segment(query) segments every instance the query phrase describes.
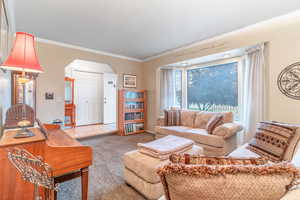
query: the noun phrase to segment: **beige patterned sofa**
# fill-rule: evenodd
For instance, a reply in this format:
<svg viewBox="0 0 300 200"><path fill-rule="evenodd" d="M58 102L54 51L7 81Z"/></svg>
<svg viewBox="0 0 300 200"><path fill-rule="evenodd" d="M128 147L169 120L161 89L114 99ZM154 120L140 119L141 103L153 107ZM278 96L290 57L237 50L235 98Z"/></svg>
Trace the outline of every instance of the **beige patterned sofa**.
<svg viewBox="0 0 300 200"><path fill-rule="evenodd" d="M300 144L299 140L300 136L300 128L299 128L296 134L297 134L295 140L298 144L292 149L290 149L290 151L286 153L285 157L287 160L291 160L294 165L299 168L300 168ZM228 156L233 157L245 158L249 157L261 157L255 153L251 151L246 148L247 144L245 144L234 151ZM297 188L287 192L280 200L299 200L300 198L300 187L298 186ZM158 200L165 200L167 199L163 196Z"/></svg>
<svg viewBox="0 0 300 200"><path fill-rule="evenodd" d="M177 126L166 126L166 122L164 117L159 118L157 122L157 126L155 128L155 134L156 138L163 137L167 135L173 135L188 138L194 141L198 145L202 147L205 155L212 156L220 156L227 155L235 149L237 148L237 135L236 133L242 130L241 124L233 123L233 112L226 112L222 113L223 117L224 124L216 128L213 132L213 134L208 134L206 127L209 120L215 115L219 114L221 113L192 111L186 110L180 110L180 124Z"/></svg>
<svg viewBox="0 0 300 200"><path fill-rule="evenodd" d="M289 143L289 145L285 152L283 156L283 160L291 161L297 168L300 168L300 127L299 125L295 132L295 134L293 138ZM251 158L255 157L257 158L261 156L256 153L255 153L247 148L248 144L245 144L236 149L228 155L229 157L240 158ZM280 200L299 200L300 198L300 189L299 187L286 193ZM166 200L164 196L159 199L160 200Z"/></svg>

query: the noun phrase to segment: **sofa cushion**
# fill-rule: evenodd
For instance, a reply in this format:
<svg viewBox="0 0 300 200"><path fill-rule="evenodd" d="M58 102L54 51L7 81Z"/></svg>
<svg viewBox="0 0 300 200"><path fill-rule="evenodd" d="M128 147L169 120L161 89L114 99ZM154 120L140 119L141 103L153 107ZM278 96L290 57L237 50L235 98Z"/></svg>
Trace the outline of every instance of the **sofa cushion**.
<svg viewBox="0 0 300 200"><path fill-rule="evenodd" d="M248 149L247 148L248 144L247 143L243 145L236 149L227 156L231 156L229 157L243 158L252 157L257 158L261 157L261 156L253 152Z"/></svg>
<svg viewBox="0 0 300 200"><path fill-rule="evenodd" d="M255 137L250 142L248 148L252 151L273 161L279 161L283 160L284 155L290 143L290 142L294 136L297 128L295 127L285 126L287 125L275 122L261 122L258 124L257 131Z"/></svg>
<svg viewBox="0 0 300 200"><path fill-rule="evenodd" d="M198 143L220 148L224 147L225 141L223 137L213 135L209 134L208 133L205 129L193 129L189 127L183 126L162 126L158 127L158 125L155 129L157 133L164 135L173 135L190 139Z"/></svg>
<svg viewBox="0 0 300 200"><path fill-rule="evenodd" d="M234 123L226 123L222 124L222 125L215 128L212 133L214 135L220 136L226 138L228 138L240 131L242 130L242 126L240 124Z"/></svg>
<svg viewBox="0 0 300 200"><path fill-rule="evenodd" d="M255 200L259 199L270 200L280 199L287 192L291 185L296 184L296 181L299 176L299 170L290 164L286 163L259 165L218 165L218 167L211 165L191 165L175 164L169 163L158 171L162 181L165 191L166 199L177 200L187 199L192 200L204 199L241 200Z"/></svg>
<svg viewBox="0 0 300 200"><path fill-rule="evenodd" d="M212 117L211 118L208 122L206 126L206 129L209 134L213 134L213 131L219 126L223 124L224 124L223 119L223 115L219 114L215 115Z"/></svg>
<svg viewBox="0 0 300 200"><path fill-rule="evenodd" d="M197 165L201 164L202 165L263 165L267 163L267 159L261 157L257 158L250 157L248 158L244 158L226 157L218 156L220 157L198 155L188 154L184 153L186 154L172 154L170 157L170 161L173 163L178 163L191 165Z"/></svg>
<svg viewBox="0 0 300 200"><path fill-rule="evenodd" d="M185 110L181 110L181 125L184 126L190 127L194 127L194 123L196 115L199 112L195 111Z"/></svg>
<svg viewBox="0 0 300 200"><path fill-rule="evenodd" d="M213 116L220 114L222 114L224 118L223 119L224 123L232 123L233 121L233 113L231 112L220 112L222 113L214 112L198 112L196 115L195 121L194 124L194 128L196 128L205 129L208 122Z"/></svg>

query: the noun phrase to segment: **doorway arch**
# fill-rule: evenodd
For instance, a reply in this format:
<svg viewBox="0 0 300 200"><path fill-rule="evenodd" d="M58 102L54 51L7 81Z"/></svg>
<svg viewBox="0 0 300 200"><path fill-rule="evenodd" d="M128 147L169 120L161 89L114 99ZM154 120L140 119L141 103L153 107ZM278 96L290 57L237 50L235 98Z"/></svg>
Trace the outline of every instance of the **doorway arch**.
<svg viewBox="0 0 300 200"><path fill-rule="evenodd" d="M65 68L65 76L74 79L74 101L76 113L76 118L75 116L77 126L85 125L98 124L115 124L117 117L117 75L109 64L99 63L84 60L76 59L69 64Z"/></svg>

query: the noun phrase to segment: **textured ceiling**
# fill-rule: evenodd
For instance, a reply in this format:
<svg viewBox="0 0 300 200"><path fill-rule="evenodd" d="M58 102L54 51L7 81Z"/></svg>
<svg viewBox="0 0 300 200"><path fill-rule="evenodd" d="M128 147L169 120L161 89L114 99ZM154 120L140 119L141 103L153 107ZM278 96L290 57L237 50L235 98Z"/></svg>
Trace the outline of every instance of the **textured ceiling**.
<svg viewBox="0 0 300 200"><path fill-rule="evenodd" d="M144 59L158 54L221 34L242 28L246 26L294 11L300 9L300 0L255 0L14 0L15 11L16 31L22 31L29 32L38 37L79 46L92 49L135 58L140 59Z"/></svg>

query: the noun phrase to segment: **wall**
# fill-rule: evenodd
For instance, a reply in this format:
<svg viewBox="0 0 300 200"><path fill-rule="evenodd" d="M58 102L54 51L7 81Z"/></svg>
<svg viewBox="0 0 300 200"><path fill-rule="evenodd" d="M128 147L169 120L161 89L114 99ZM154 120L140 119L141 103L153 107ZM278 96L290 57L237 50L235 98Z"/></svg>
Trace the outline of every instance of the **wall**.
<svg viewBox="0 0 300 200"><path fill-rule="evenodd" d="M281 17L274 20L261 23L247 28L210 39L191 46L178 51L173 52L147 62L143 63L144 74L146 74L144 87L148 90L148 110L154 111L148 113L148 125L147 129L153 131L158 113L158 100L156 97L159 91L157 89L157 72L158 68L164 65L182 61L188 59L195 58L225 51L232 49L248 46L263 42L269 42L266 50L267 70L268 72L265 78L267 86L267 119L293 123L300 123L299 112L300 114L300 101L295 100L288 98L281 93L277 86L277 77L281 71L287 66L293 63L300 61L300 17L298 14L285 17Z"/></svg>
<svg viewBox="0 0 300 200"><path fill-rule="evenodd" d="M4 123L5 115L6 112L9 107L10 107L11 103L11 74L10 72L2 73L4 72L0 70L0 125L2 124L1 121Z"/></svg>
<svg viewBox="0 0 300 200"><path fill-rule="evenodd" d="M39 75L37 79L37 117L43 122L52 122L55 118L64 119L64 83L65 67L69 64L76 59L78 59L107 64L111 66L114 71L119 75L118 79L122 81L122 76L124 73L135 74L137 75L137 85L138 89L143 89L142 78L142 64L139 62L93 53L76 49L59 46L58 45L40 42L37 42L36 48L40 63L43 68L45 72ZM45 100L44 96L46 92L54 92L55 100Z"/></svg>

